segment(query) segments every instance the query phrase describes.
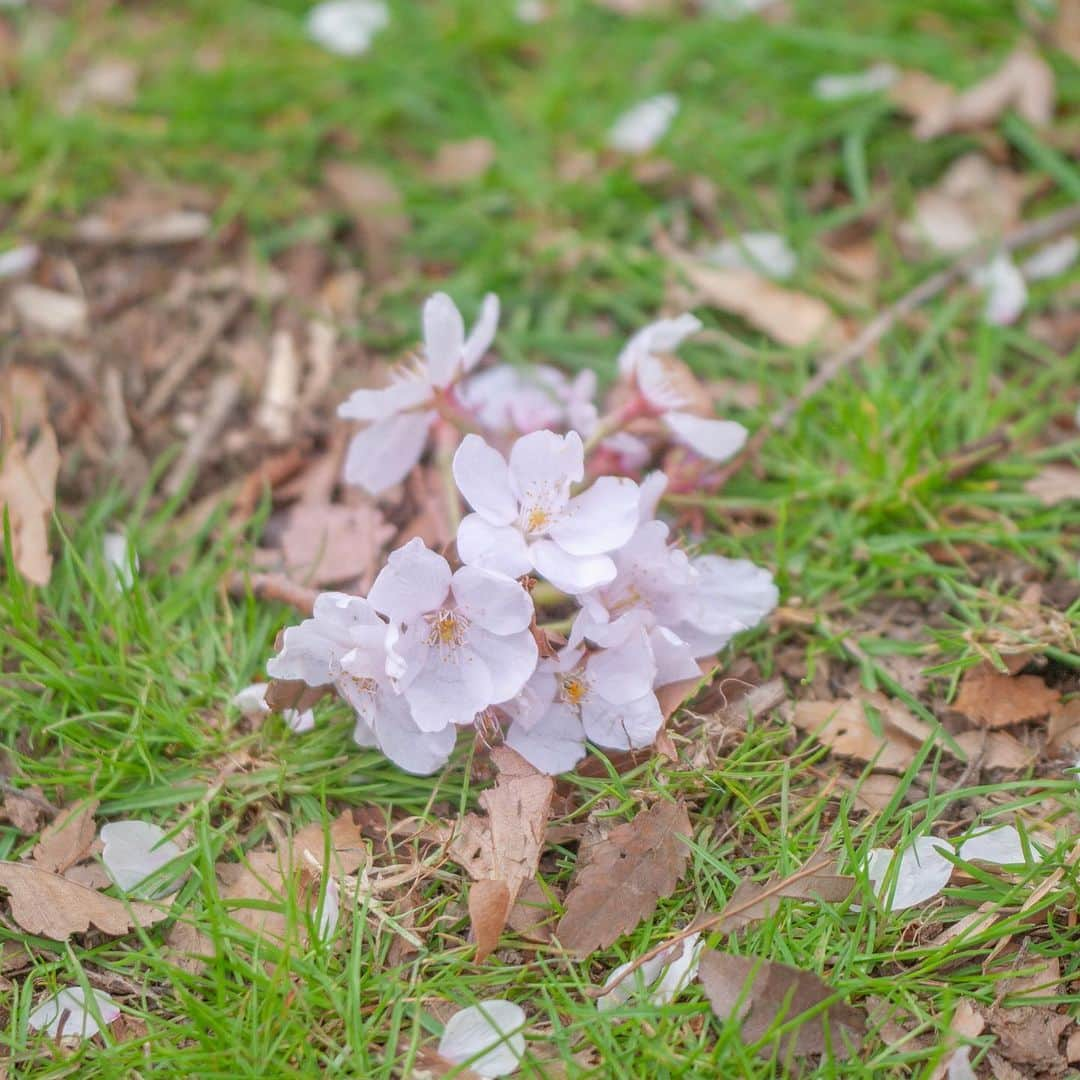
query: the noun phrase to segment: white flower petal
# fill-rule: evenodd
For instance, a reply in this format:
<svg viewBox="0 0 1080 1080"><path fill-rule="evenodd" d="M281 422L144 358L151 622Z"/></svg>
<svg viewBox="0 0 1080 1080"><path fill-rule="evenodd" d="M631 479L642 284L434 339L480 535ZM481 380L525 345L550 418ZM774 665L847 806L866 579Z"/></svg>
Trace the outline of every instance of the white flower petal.
<svg viewBox="0 0 1080 1080"><path fill-rule="evenodd" d="M513 578L529 573L532 568L532 562L525 539L519 530L511 526L497 526L491 524L478 514L470 514L465 517L459 526L456 540L458 555L463 563L498 572Z"/></svg>
<svg viewBox="0 0 1080 1080"><path fill-rule="evenodd" d="M533 565L537 572L559 590L574 595L610 583L616 576L616 565L608 555L581 557L571 555L554 542L541 540L529 546L529 550Z"/></svg>
<svg viewBox="0 0 1080 1080"><path fill-rule="evenodd" d="M100 838L104 846L102 860L110 877L125 892L131 892L153 874L182 854L180 847L173 841L166 839L164 830L152 823L135 820L109 822L100 829ZM155 896L171 891L169 882Z"/></svg>
<svg viewBox="0 0 1080 1080"><path fill-rule="evenodd" d="M266 694L269 687L267 683L255 683L246 687L233 696L231 703L246 717L252 718L267 714L270 710L265 700Z"/></svg>
<svg viewBox="0 0 1080 1080"><path fill-rule="evenodd" d="M730 240L722 242L703 254L704 261L721 268L744 269L760 273L775 280L788 280L797 270L797 257L786 238L774 232L757 231L744 233Z"/></svg>
<svg viewBox="0 0 1080 1080"><path fill-rule="evenodd" d="M672 683L701 677L701 672L691 647L671 631L663 627L657 627L649 632L649 640L657 670L654 686L658 688Z"/></svg>
<svg viewBox="0 0 1080 1080"><path fill-rule="evenodd" d="M671 1002L697 975L703 943L696 932L644 963L630 976L618 981L623 972L630 966L629 962L618 966L611 973L605 983L605 988L611 987L597 999L598 1010L605 1011L616 1008L637 995L654 1005L665 1005Z"/></svg>
<svg viewBox="0 0 1080 1080"><path fill-rule="evenodd" d="M574 710L561 703L552 703L546 712L531 726L515 721L510 725L505 738L506 743L519 753L537 769L550 775L555 775L570 771L585 755L585 737L581 722Z"/></svg>
<svg viewBox="0 0 1080 1080"><path fill-rule="evenodd" d="M644 356L655 353L671 353L688 337L698 332L702 327L701 321L691 314L686 313L674 318L662 319L648 325L636 333L623 348L617 360L620 374L627 378L635 375L638 361Z"/></svg>
<svg viewBox="0 0 1080 1080"><path fill-rule="evenodd" d="M466 565L454 573L451 586L459 610L476 626L497 635L513 634L529 629L535 611L532 599L518 581L501 573Z"/></svg>
<svg viewBox="0 0 1080 1080"><path fill-rule="evenodd" d="M549 534L553 540L572 555L594 555L612 551L624 545L636 530L639 516L639 494L637 484L626 478L606 476L599 478L585 491L570 500L564 513L550 529Z"/></svg>
<svg viewBox="0 0 1080 1080"><path fill-rule="evenodd" d="M1024 310L1027 300L1027 288L1023 276L1006 253L1001 253L987 264L972 273L971 278L974 284L983 290L985 295L984 320L993 325L1008 325L1016 321Z"/></svg>
<svg viewBox="0 0 1080 1080"><path fill-rule="evenodd" d="M952 850L947 842L932 836L921 836L899 855L899 861L894 872L894 885L890 894L889 873L896 857L885 849L877 849L872 852L868 873L886 910L899 911L921 904L937 895L949 881L953 865L943 854Z"/></svg>
<svg viewBox="0 0 1080 1080"><path fill-rule="evenodd" d="M1074 235L1066 235L1039 248L1022 263L1021 271L1027 280L1036 281L1056 277L1066 272L1080 256L1080 238Z"/></svg>
<svg viewBox="0 0 1080 1080"><path fill-rule="evenodd" d="M111 582L122 589L130 589L134 583L135 575L139 569L139 560L125 534L121 532L106 533L103 539L103 557Z"/></svg>
<svg viewBox="0 0 1080 1080"><path fill-rule="evenodd" d="M432 733L421 731L412 718L405 697L380 694L380 707L376 712L375 733L380 750L400 768L415 775L431 775L445 764L454 748L457 732L453 724Z"/></svg>
<svg viewBox="0 0 1080 1080"><path fill-rule="evenodd" d="M511 488L509 468L503 456L478 435L467 434L453 457L453 473L458 489L474 511L492 525L509 525L518 515L518 503Z"/></svg>
<svg viewBox="0 0 1080 1080"><path fill-rule="evenodd" d="M525 1051L525 1040L521 1030L527 1021L524 1012L519 1006L504 1000L489 1000L459 1011L447 1023L438 1047L439 1055L456 1064L466 1064L472 1072L486 1078L501 1077L517 1070Z"/></svg>
<svg viewBox="0 0 1080 1080"><path fill-rule="evenodd" d="M303 734L313 729L315 725L314 711L310 709L301 711L296 709L285 709L282 713L282 717L287 725L294 734Z"/></svg>
<svg viewBox="0 0 1080 1080"><path fill-rule="evenodd" d="M82 987L74 986L62 989L54 996L41 1003L28 1017L28 1026L35 1031L45 1030L51 1038L74 1036L86 1039L98 1034L101 1028L91 1009L95 1009L103 1025L111 1024L122 1014L110 996L95 989L91 989L93 1007L88 1003Z"/></svg>
<svg viewBox="0 0 1080 1080"><path fill-rule="evenodd" d="M878 63L861 72L846 74L828 74L820 76L813 82L812 91L815 98L822 101L838 101L873 93L886 89L894 84L899 76L899 72L892 64Z"/></svg>
<svg viewBox="0 0 1080 1080"><path fill-rule="evenodd" d="M462 362L464 371L469 372L488 350L493 342L497 330L500 308L498 297L492 293L487 293L482 303L480 314L465 342L462 351Z"/></svg>
<svg viewBox="0 0 1080 1080"><path fill-rule="evenodd" d="M439 732L449 725L467 725L473 722L476 715L493 703L492 693L493 685L491 673L483 662L479 662L468 646L462 646L447 655L441 654L437 647L429 647L426 661L404 689L413 719L422 732Z"/></svg>
<svg viewBox="0 0 1080 1080"><path fill-rule="evenodd" d="M575 431L562 436L549 431L538 431L523 436L515 442L510 454L510 471L512 487L520 502L528 505L538 501L554 509L562 509L569 496L570 485L582 481L584 474L584 451L580 437Z"/></svg>
<svg viewBox="0 0 1080 1080"><path fill-rule="evenodd" d="M1013 825L1003 825L983 830L972 835L960 845L958 854L961 859L970 862L978 861L1002 865L1025 864L1027 859L1019 832ZM1032 848L1032 855L1037 861L1038 853Z"/></svg>
<svg viewBox="0 0 1080 1080"><path fill-rule="evenodd" d="M428 549L420 538L415 538L390 554L386 564L376 578L369 592L368 600L374 608L395 623L408 621L425 613L439 609L445 602L449 591L452 574L448 563L442 556Z"/></svg>
<svg viewBox="0 0 1080 1080"><path fill-rule="evenodd" d="M591 694L582 705L582 722L588 739L602 747L623 750L651 745L663 721L662 713L655 695L651 692L636 701L618 705L608 703L596 694Z"/></svg>
<svg viewBox="0 0 1080 1080"><path fill-rule="evenodd" d="M307 32L312 41L331 52L341 56L354 57L367 52L376 33L388 24L389 18L387 6L382 0L325 0L310 10L307 19Z"/></svg>
<svg viewBox="0 0 1080 1080"><path fill-rule="evenodd" d="M426 359L433 384L438 387L447 387L459 373L465 338L464 322L458 308L447 294L440 292L430 297L425 303L423 310L423 331Z"/></svg>
<svg viewBox="0 0 1080 1080"><path fill-rule="evenodd" d="M970 1063L970 1047L965 1046L955 1050L949 1060L946 1076L946 1080L977 1080L977 1076Z"/></svg>
<svg viewBox="0 0 1080 1080"><path fill-rule="evenodd" d="M639 484L639 521L644 522L655 517L660 500L668 486L668 478L662 470L654 470L645 476Z"/></svg>
<svg viewBox="0 0 1080 1080"><path fill-rule="evenodd" d="M487 666L491 681L488 701L484 704L498 704L508 700L520 692L535 670L538 658L538 649L535 639L529 630L504 636L496 635L475 627L470 630L469 646L474 657Z"/></svg>
<svg viewBox="0 0 1080 1080"><path fill-rule="evenodd" d="M337 413L340 418L369 422L384 420L395 414L414 409L429 403L432 397L432 386L426 378L409 377L400 379L383 388L373 389L362 388L355 391L338 408Z"/></svg>
<svg viewBox="0 0 1080 1080"><path fill-rule="evenodd" d="M679 109L679 99L674 93L664 93L642 101L619 116L609 133L608 143L613 149L630 154L640 154L651 150L666 134Z"/></svg>
<svg viewBox="0 0 1080 1080"><path fill-rule="evenodd" d="M327 881L325 892L323 897L318 932L319 939L324 942L328 941L333 935L338 925L340 914L340 890L335 878L331 876Z"/></svg>
<svg viewBox="0 0 1080 1080"><path fill-rule="evenodd" d="M12 248L0 254L0 281L28 273L38 262L40 251L36 245L30 244ZM8 0L0 3L0 8L16 6L21 6L26 0Z"/></svg>
<svg viewBox="0 0 1080 1080"><path fill-rule="evenodd" d="M748 436L747 428L737 422L701 417L686 412L670 411L663 415L663 422L677 439L708 460L721 462L729 459L742 448Z"/></svg>
<svg viewBox="0 0 1080 1080"><path fill-rule="evenodd" d="M657 671L656 665L645 630L640 628L618 646L604 649L590 656L587 665L588 680L596 693L612 704L623 705L641 699L651 691Z"/></svg>
<svg viewBox="0 0 1080 1080"><path fill-rule="evenodd" d="M373 423L355 435L349 445L344 466L344 477L347 483L359 486L372 495L380 494L404 479L421 459L435 415L431 412L407 412Z"/></svg>

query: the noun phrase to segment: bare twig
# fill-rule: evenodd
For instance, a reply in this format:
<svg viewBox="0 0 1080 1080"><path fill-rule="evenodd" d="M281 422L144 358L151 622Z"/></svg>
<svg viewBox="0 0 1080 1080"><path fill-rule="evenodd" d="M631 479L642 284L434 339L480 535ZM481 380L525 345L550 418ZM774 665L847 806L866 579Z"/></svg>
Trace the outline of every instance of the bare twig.
<svg viewBox="0 0 1080 1080"><path fill-rule="evenodd" d="M719 487L728 481L742 466L756 457L772 433L783 430L802 407L841 374L861 360L896 324L987 260L996 251L1011 252L1019 248L1049 240L1080 225L1080 204L1076 204L1009 232L1002 240L981 245L927 278L874 318L847 344L825 359L817 371L798 392L771 415L766 424L756 430L739 453L719 471L712 486Z"/></svg>
<svg viewBox="0 0 1080 1080"><path fill-rule="evenodd" d="M191 472L198 467L222 431L241 394L242 382L238 372L229 372L218 376L210 388L205 408L197 426L192 432L187 443L163 483L163 489L167 495L175 495L181 488Z"/></svg>
<svg viewBox="0 0 1080 1080"><path fill-rule="evenodd" d="M170 401L179 388L208 354L220 337L226 332L248 303L248 296L242 293L235 293L226 299L167 366L161 376L151 389L141 410L143 419L148 420L156 416Z"/></svg>

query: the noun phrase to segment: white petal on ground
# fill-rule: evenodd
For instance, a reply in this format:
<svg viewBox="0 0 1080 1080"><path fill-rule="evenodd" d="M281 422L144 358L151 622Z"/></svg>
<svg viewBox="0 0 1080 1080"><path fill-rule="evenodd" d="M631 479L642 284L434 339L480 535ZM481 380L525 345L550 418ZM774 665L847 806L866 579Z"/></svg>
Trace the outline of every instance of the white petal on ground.
<svg viewBox="0 0 1080 1080"><path fill-rule="evenodd" d="M454 573L451 586L459 610L475 625L496 635L509 635L528 630L535 610L530 594L513 578L491 571L464 565Z"/></svg>
<svg viewBox="0 0 1080 1080"><path fill-rule="evenodd" d="M585 738L581 723L575 712L563 703L555 702L533 726L529 727L516 721L511 724L506 735L505 742L520 754L536 768L551 775L570 771L585 755Z"/></svg>
<svg viewBox="0 0 1080 1080"><path fill-rule="evenodd" d="M538 541L529 547L533 565L538 573L561 591L574 595L610 583L616 577L616 565L608 555L581 557L571 555L553 541Z"/></svg>
<svg viewBox="0 0 1080 1080"><path fill-rule="evenodd" d="M327 881L318 931L318 935L321 941L328 941L332 936L338 925L340 914L340 891L336 879L331 876Z"/></svg>
<svg viewBox="0 0 1080 1080"><path fill-rule="evenodd" d="M644 963L632 974L601 995L597 1001L598 1010L605 1011L615 1008L637 996L654 1005L667 1005L697 976L702 945L700 934L695 933ZM615 968L605 982L605 987L612 985L630 965L629 961Z"/></svg>
<svg viewBox="0 0 1080 1080"><path fill-rule="evenodd" d="M962 1047L954 1051L949 1060L946 1076L946 1080L977 1080L977 1076L970 1063L970 1047Z"/></svg>
<svg viewBox="0 0 1080 1080"><path fill-rule="evenodd" d="M616 550L627 542L637 527L639 516L639 498L638 487L632 480L622 477L605 476L598 479L585 491L571 499L563 516L550 528L550 537L571 555L593 555Z"/></svg>
<svg viewBox="0 0 1080 1080"><path fill-rule="evenodd" d="M452 576L449 565L442 556L428 549L420 538L415 538L390 554L387 563L376 578L369 592L369 601L374 608L395 622L405 621L440 608L446 601Z"/></svg>
<svg viewBox="0 0 1080 1080"><path fill-rule="evenodd" d="M439 1055L456 1064L466 1064L471 1071L485 1078L502 1077L517 1070L525 1051L525 1040L521 1030L526 1020L524 1011L517 1005L505 1000L489 1000L459 1011L447 1023L438 1047Z"/></svg>
<svg viewBox="0 0 1080 1080"><path fill-rule="evenodd" d="M60 1033L63 1037L76 1036L86 1039L98 1034L101 1028L97 1019L88 1007L83 989L77 986L62 989L54 996L43 1002L28 1017L28 1026L35 1031L43 1030L54 1039ZM95 989L91 989L94 1005L103 1024L109 1025L120 1016L120 1010L110 996Z"/></svg>
<svg viewBox="0 0 1080 1080"><path fill-rule="evenodd" d="M499 572L510 577L518 577L529 572L533 566L525 539L518 529L512 526L493 526L479 514L473 513L463 518L458 530L456 541L458 554L463 563Z"/></svg>
<svg viewBox="0 0 1080 1080"><path fill-rule="evenodd" d="M1019 832L1013 825L1003 825L983 830L974 834L961 844L958 852L960 857L968 862L978 861L1003 865L1016 864L1025 864L1027 860ZM1038 860L1038 854L1032 849L1032 856Z"/></svg>
<svg viewBox="0 0 1080 1080"><path fill-rule="evenodd" d="M985 300L983 320L992 325L1008 325L1016 321L1022 313L1027 301L1027 289L1023 276L1007 254L1001 253L985 265L975 270L971 276L972 283L984 292Z"/></svg>
<svg viewBox="0 0 1080 1080"><path fill-rule="evenodd" d="M918 838L901 853L890 884L889 871L897 856L888 849L875 849L871 854L867 872L886 910L899 911L921 904L937 895L949 881L953 865L941 852L952 850L946 841L932 836L924 836Z"/></svg>
<svg viewBox="0 0 1080 1080"><path fill-rule="evenodd" d="M135 574L139 568L138 556L133 552L127 536L119 532L106 533L103 539L103 556L107 570L112 581L123 590L133 586Z"/></svg>
<svg viewBox="0 0 1080 1080"><path fill-rule="evenodd" d="M108 822L100 831L100 838L104 846L102 860L111 878L124 892L131 892L158 870L178 857L183 852L176 843L166 838L165 831L155 824L136 820ZM170 891L167 882L161 892Z"/></svg>
<svg viewBox="0 0 1080 1080"><path fill-rule="evenodd" d="M663 421L679 441L683 443L706 459L717 462L726 461L741 449L749 435L747 429L737 422L701 417L689 413L673 411L664 414Z"/></svg>
<svg viewBox="0 0 1080 1080"><path fill-rule="evenodd" d="M796 271L798 262L796 254L785 237L775 232L761 231L751 231L720 243L703 254L703 259L709 263L722 268L745 269L757 272L776 280L788 280Z"/></svg>
<svg viewBox="0 0 1080 1080"><path fill-rule="evenodd" d="M819 77L813 83L812 90L814 97L823 101L838 101L877 92L889 88L899 78L899 72L892 64L878 63L861 72L848 74L826 74Z"/></svg>
<svg viewBox="0 0 1080 1080"><path fill-rule="evenodd" d="M0 254L0 280L13 278L28 273L36 265L40 253L37 246L30 244L13 248ZM0 2L0 8L4 4Z"/></svg>
<svg viewBox="0 0 1080 1080"><path fill-rule="evenodd" d="M344 477L347 483L359 486L372 495L378 495L403 480L421 458L436 414L432 412L406 412L373 423L353 436L348 448L344 468Z"/></svg>
<svg viewBox="0 0 1080 1080"><path fill-rule="evenodd" d="M1066 235L1039 248L1023 262L1020 269L1027 281L1036 281L1056 277L1066 272L1076 261L1080 253L1080 240L1074 235Z"/></svg>
<svg viewBox="0 0 1080 1080"><path fill-rule="evenodd" d="M493 525L507 525L514 521L518 512L518 502L511 488L509 468L504 457L477 434L467 434L455 453L452 466L454 479L460 492L475 512Z"/></svg>
<svg viewBox="0 0 1080 1080"><path fill-rule="evenodd" d="M774 4L778 0L703 0L702 9L707 13L728 20L734 20L762 12Z"/></svg>
<svg viewBox="0 0 1080 1080"><path fill-rule="evenodd" d="M310 709L301 711L296 709L286 709L282 711L282 716L286 724L294 734L303 734L312 730L315 725L314 711Z"/></svg>
<svg viewBox="0 0 1080 1080"><path fill-rule="evenodd" d="M639 154L649 152L666 134L679 109L679 98L673 93L663 93L642 101L625 112L618 118L609 133L608 142L613 149L627 154Z"/></svg>
<svg viewBox="0 0 1080 1080"><path fill-rule="evenodd" d="M307 17L307 32L312 41L336 55L352 57L361 55L367 52L376 33L387 25L389 18L388 6L381 0L326 0L312 8Z"/></svg>
<svg viewBox="0 0 1080 1080"><path fill-rule="evenodd" d="M267 714L270 710L265 700L268 687L267 683L253 683L235 694L231 702L245 717L254 717Z"/></svg>

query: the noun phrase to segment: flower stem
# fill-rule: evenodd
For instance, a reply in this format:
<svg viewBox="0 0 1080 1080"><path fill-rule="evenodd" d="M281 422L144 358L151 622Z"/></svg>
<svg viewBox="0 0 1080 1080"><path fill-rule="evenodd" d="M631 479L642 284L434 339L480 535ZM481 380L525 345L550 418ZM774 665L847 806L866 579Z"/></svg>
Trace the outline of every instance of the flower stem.
<svg viewBox="0 0 1080 1080"><path fill-rule="evenodd" d="M638 393L631 399L598 420L596 426L584 443L584 451L586 455L598 446L602 441L623 428L632 421L651 412L646 400Z"/></svg>
<svg viewBox="0 0 1080 1080"><path fill-rule="evenodd" d="M454 427L440 418L436 425L435 437L436 441L436 462L443 486L448 529L451 536L455 537L462 518L460 497L453 473L453 460L458 441L458 434Z"/></svg>

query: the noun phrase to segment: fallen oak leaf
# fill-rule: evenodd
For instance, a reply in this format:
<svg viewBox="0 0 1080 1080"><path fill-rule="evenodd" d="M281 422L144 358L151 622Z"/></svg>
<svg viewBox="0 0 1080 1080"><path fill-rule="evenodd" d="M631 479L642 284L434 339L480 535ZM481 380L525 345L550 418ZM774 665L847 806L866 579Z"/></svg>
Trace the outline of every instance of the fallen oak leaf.
<svg viewBox="0 0 1080 1080"><path fill-rule="evenodd" d="M136 926L147 927L167 918L169 907L140 902L125 903L31 864L0 861L0 887L7 892L12 918L28 934L41 935L57 941L65 941L73 934L86 932L93 926L112 937L126 934Z"/></svg>
<svg viewBox="0 0 1080 1080"><path fill-rule="evenodd" d="M37 867L46 871L61 874L86 856L95 838L96 832L94 816L99 804L98 800L92 799L77 806L65 809L43 830L38 843L33 850L32 858Z"/></svg>
<svg viewBox="0 0 1080 1080"><path fill-rule="evenodd" d="M722 1022L737 1017L744 1042L755 1043L766 1037L770 1030L780 1025L787 1027L798 1017L806 1017L791 1031L777 1032L781 1045L778 1056L831 1054L839 1058L858 1048L865 1028L864 1013L837 999L837 992L816 975L776 962L707 949L702 952L698 975L714 1013Z"/></svg>
<svg viewBox="0 0 1080 1080"><path fill-rule="evenodd" d="M564 914L556 929L556 937L565 949L582 955L609 945L652 913L660 899L673 892L686 867L690 854L689 840L693 831L684 803L662 801L636 815L632 821L618 826L593 847L589 863L579 872L578 882L567 895Z"/></svg>

